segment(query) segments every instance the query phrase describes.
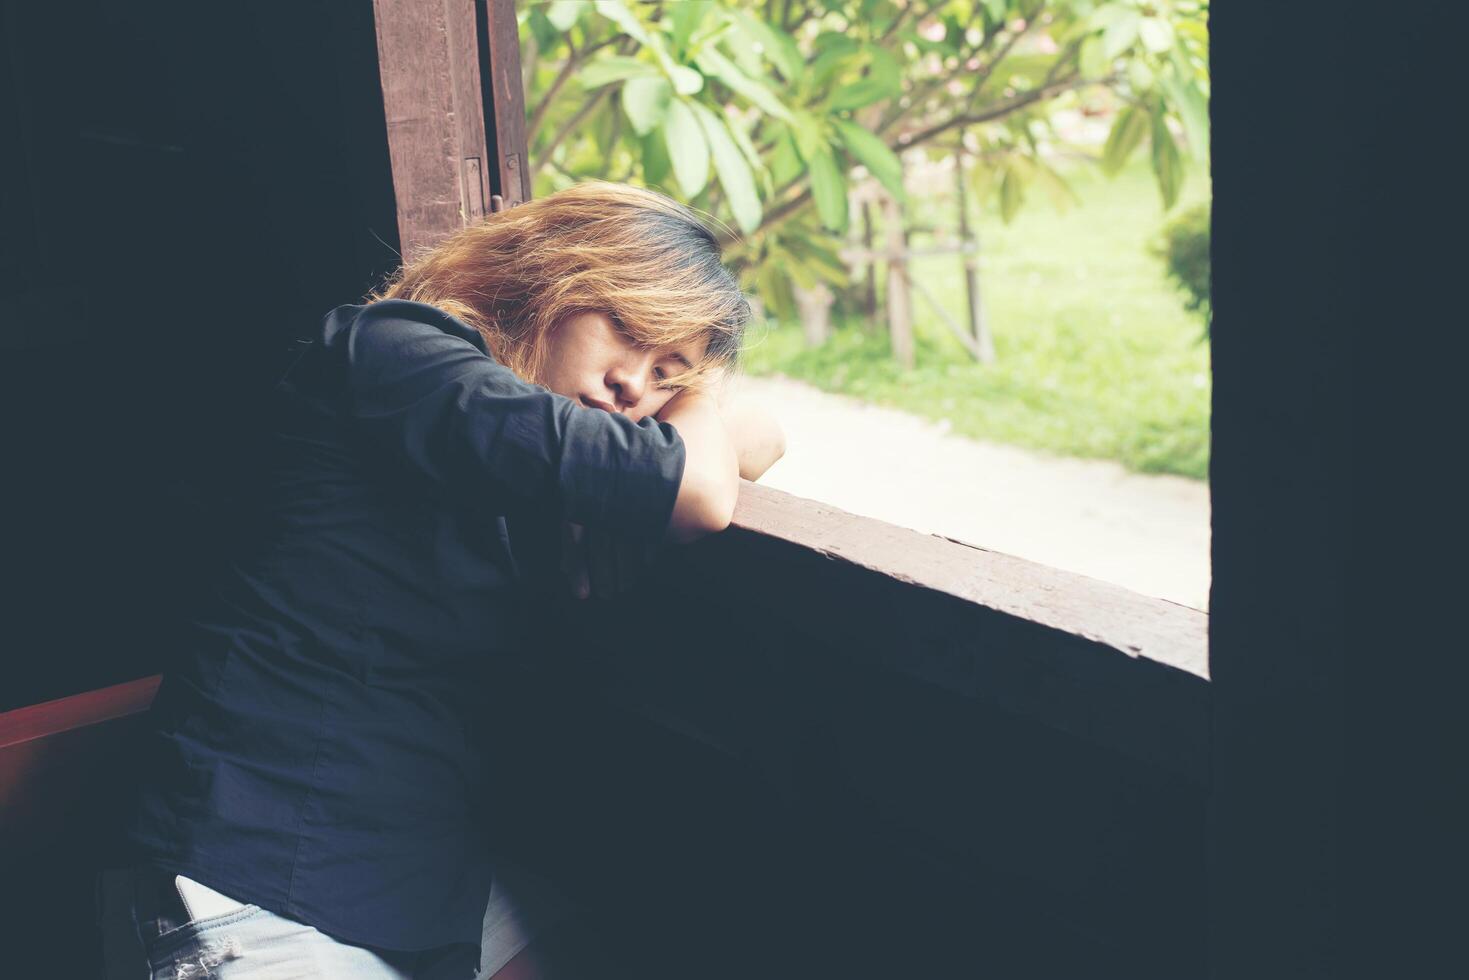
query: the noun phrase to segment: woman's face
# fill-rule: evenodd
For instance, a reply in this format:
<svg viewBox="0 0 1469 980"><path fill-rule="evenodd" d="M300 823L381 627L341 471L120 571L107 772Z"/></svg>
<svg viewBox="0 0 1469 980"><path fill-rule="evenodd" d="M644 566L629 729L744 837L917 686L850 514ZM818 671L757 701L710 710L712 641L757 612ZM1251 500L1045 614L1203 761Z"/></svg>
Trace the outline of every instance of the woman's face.
<svg viewBox="0 0 1469 980"><path fill-rule="evenodd" d="M686 370L704 354L696 344L670 350L650 350L641 348L602 312L583 312L566 319L551 337L544 385L553 391L579 401L584 405L626 415L636 421L648 415L654 415L677 393L659 385Z"/></svg>

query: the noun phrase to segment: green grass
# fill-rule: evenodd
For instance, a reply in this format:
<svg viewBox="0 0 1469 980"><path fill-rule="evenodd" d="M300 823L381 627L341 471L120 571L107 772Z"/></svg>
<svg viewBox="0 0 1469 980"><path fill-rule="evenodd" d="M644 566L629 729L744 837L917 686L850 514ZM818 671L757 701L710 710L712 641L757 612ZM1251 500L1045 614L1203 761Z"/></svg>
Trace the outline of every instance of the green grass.
<svg viewBox="0 0 1469 980"><path fill-rule="evenodd" d="M922 297L914 296L916 369L904 373L891 359L884 326L869 334L858 324L843 325L821 349L805 349L799 328L789 325L754 335L746 361L750 374L775 373L949 423L956 433L1068 455L1117 460L1132 470L1206 478L1210 414L1209 352L1199 320L1185 311L1180 293L1165 279L1162 261L1147 251L1166 218L1151 172L1141 159L1110 181L1090 164L1077 164L1067 174L1081 202L1061 215L1036 191L1009 227L990 215L981 220L981 287L998 357L993 366L975 364ZM914 273L959 322L966 325L964 283L957 255L915 259ZM1194 170L1175 209L1208 199L1207 177ZM952 205L946 200L917 203L917 221L952 221Z"/></svg>

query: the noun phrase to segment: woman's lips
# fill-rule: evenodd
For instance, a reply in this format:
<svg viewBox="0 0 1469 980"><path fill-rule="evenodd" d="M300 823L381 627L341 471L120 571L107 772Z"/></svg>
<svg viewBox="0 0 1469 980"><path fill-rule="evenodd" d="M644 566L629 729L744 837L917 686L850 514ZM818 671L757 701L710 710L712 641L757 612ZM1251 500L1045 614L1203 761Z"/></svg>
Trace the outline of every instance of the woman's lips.
<svg viewBox="0 0 1469 980"><path fill-rule="evenodd" d="M606 402L582 396L581 399L583 403L589 407L600 409L609 413L616 414L616 410L613 406Z"/></svg>

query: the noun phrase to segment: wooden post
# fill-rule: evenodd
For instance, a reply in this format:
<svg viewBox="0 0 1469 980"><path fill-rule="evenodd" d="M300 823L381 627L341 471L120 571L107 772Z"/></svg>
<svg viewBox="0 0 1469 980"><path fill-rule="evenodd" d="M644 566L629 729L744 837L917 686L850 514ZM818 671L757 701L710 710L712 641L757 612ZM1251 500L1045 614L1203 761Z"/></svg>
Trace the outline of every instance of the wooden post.
<svg viewBox="0 0 1469 980"><path fill-rule="evenodd" d="M492 196L499 196L510 206L529 198L518 42L514 7L510 0L479 0L475 3L416 4L406 0L373 0L379 65L402 252L407 259L489 212Z"/></svg>
<svg viewBox="0 0 1469 980"><path fill-rule="evenodd" d="M877 272L875 262L868 261L865 272L864 307L866 314L864 321L864 330L870 333L875 333L877 329L878 312L877 293ZM863 248L870 252L874 249L872 208L870 200L864 199L861 206L863 227L862 232Z"/></svg>
<svg viewBox="0 0 1469 980"><path fill-rule="evenodd" d="M906 273L906 244L902 210L897 200L890 195L884 193L882 201L888 259L887 278L887 316L893 356L906 369L912 369L915 363L912 324L912 304Z"/></svg>
<svg viewBox="0 0 1469 980"><path fill-rule="evenodd" d="M819 282L809 290L794 285L793 290L802 324L807 347L818 347L825 343L830 334L830 311L833 295L824 282Z"/></svg>
<svg viewBox="0 0 1469 980"><path fill-rule="evenodd" d="M490 170L491 193L499 195L510 208L531 199L532 188L525 129L525 109L515 0L476 0L475 12L480 68L479 78L482 89L482 107L492 163Z"/></svg>
<svg viewBox="0 0 1469 980"><path fill-rule="evenodd" d="M962 259L968 304L969 324L977 359L982 363L994 363L995 351L983 308L978 271L978 232L972 230L969 222L967 192L964 169L964 140L965 130L960 128L958 149L954 157L960 245L973 244L975 249L962 251Z"/></svg>

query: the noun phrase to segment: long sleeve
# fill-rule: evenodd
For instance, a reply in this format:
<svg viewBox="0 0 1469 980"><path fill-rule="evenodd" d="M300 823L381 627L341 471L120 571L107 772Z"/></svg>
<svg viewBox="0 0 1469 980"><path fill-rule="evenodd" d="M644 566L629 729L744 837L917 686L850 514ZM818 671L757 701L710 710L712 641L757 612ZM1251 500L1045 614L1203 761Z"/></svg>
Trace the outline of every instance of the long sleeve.
<svg viewBox="0 0 1469 980"><path fill-rule="evenodd" d="M571 399L525 381L489 355L478 333L457 318L426 304L389 299L365 306L341 306L326 318L321 339L326 369L339 382L346 424L377 451L395 458L435 484L537 502L555 501L564 519L635 535L660 536L669 523L686 461L686 448L673 426L649 417L637 421L580 405Z"/></svg>

